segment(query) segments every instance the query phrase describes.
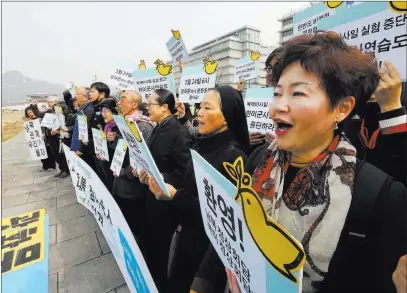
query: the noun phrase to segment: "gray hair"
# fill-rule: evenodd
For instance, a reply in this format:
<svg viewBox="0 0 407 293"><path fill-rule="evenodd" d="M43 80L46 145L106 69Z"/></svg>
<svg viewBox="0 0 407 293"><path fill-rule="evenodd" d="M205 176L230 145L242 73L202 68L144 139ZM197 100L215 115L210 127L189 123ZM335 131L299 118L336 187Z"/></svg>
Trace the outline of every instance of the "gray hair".
<svg viewBox="0 0 407 293"><path fill-rule="evenodd" d="M50 96L47 98L47 102L58 102L58 97L54 96Z"/></svg>

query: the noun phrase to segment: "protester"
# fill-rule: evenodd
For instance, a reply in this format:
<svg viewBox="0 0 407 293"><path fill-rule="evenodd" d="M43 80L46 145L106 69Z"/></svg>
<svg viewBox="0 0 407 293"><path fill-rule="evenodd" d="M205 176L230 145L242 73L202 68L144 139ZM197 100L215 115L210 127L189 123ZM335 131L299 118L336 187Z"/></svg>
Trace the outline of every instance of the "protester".
<svg viewBox="0 0 407 293"><path fill-rule="evenodd" d="M398 73L394 66L389 62L384 62L387 71L379 68L380 78L379 85L369 102L358 111L356 116L346 125L345 130L346 135L356 148L359 159L365 160L394 178L396 180L407 186L407 174L406 170L407 162L406 156L407 142L407 128L406 109L402 104L402 83Z"/></svg>
<svg viewBox="0 0 407 293"><path fill-rule="evenodd" d="M66 90L63 94L65 103L66 104L65 113L65 128L61 129L59 134L63 136L63 142L66 146L71 147L73 132L74 127L76 119L76 111L74 105L74 101L70 92Z"/></svg>
<svg viewBox="0 0 407 293"><path fill-rule="evenodd" d="M94 116L95 111L94 109L94 105L90 99L90 93L91 89L84 87L79 87L76 91L75 99L78 106L79 106L78 111L77 119L83 119L83 115L86 116L88 131L88 138L84 140L79 140L79 142L73 142L76 148L77 143L79 144L78 148L76 151L76 155L80 156L82 160L83 160L98 174L94 157L94 149L93 138L91 130L91 124L90 122ZM74 126L77 130L73 132L79 134L78 127L78 123L77 120Z"/></svg>
<svg viewBox="0 0 407 293"><path fill-rule="evenodd" d="M103 130L107 140L112 142L118 132L118 127L113 119L113 115L117 115L118 113L116 108L117 104L116 99L112 98L108 98L103 100L97 106L96 104L95 110L100 111L104 120L105 126ZM115 149L108 148L108 152L109 160L104 159L101 154L96 153L97 160L95 162L97 170L101 180L109 191L112 192L113 183L114 177L110 167L114 154ZM100 129L97 130L100 131Z"/></svg>
<svg viewBox="0 0 407 293"><path fill-rule="evenodd" d="M368 163L364 164L356 159L356 150L346 139L341 130L343 122L350 117L369 99L376 89L379 81L377 66L372 57L346 45L337 34L329 31L315 34L296 37L286 45L280 59L273 69L272 78L276 82L275 97L271 105L270 114L277 127L276 138L260 161L253 175L253 187L262 198L267 212L301 242L306 254L306 263L304 267L303 292L395 292L391 277L400 257L406 253L406 190L401 184ZM210 279L209 269L215 267L206 264L207 271L200 272ZM280 178L270 174L281 174ZM276 199L275 194L282 195Z"/></svg>
<svg viewBox="0 0 407 293"><path fill-rule="evenodd" d="M276 85L272 82L271 78L271 75L273 67L277 62L279 57L279 54L283 51L282 47L278 47L272 51L266 60L265 64L266 78L266 87L273 87ZM267 134L263 134L259 132L252 132L250 133L249 134L250 142L252 147L251 151L253 152L256 148L264 144L270 145L274 138L273 134L269 132Z"/></svg>
<svg viewBox="0 0 407 293"><path fill-rule="evenodd" d="M130 228L134 235L141 250L144 251L145 231L145 217L146 193L148 189L145 185L140 183L139 179L133 173L133 169L130 164L129 151L127 148L120 174L113 173L114 175L112 194L121 210ZM125 91L121 93L119 104L123 115L135 122L140 130L147 144L149 141L155 125L147 116L143 115L140 109L142 98L138 92L134 91ZM110 148L115 149L117 144L117 140L123 136L118 131L117 135L111 132L107 136Z"/></svg>
<svg viewBox="0 0 407 293"><path fill-rule="evenodd" d="M56 166L55 161L52 159L51 152L48 145L46 148L48 158L46 159L41 159L42 164L42 168L38 171L41 172L55 170ZM41 118L38 115L39 112L36 103L38 103L34 100L31 105L26 108L25 109L25 117L24 121L34 120L35 119L40 119L41 122ZM45 135L43 131L42 136L45 139ZM42 130L44 130L43 127Z"/></svg>
<svg viewBox="0 0 407 293"><path fill-rule="evenodd" d="M233 163L239 157L247 158L245 152L249 147L249 143L244 104L237 90L229 86L221 86L208 92L201 102L201 108L197 116L199 127L199 135L192 149L196 151L215 168L230 180L224 167L223 162ZM171 272L170 285L168 292L188 292L200 264L208 248L209 242L204 229L192 160L187 164L184 180L185 184L184 188L176 190L172 185L167 184L167 188L171 194L171 198L167 197L159 187L154 179L150 178L149 183L150 189L159 200L173 200L176 204L181 217L180 226L177 231L178 237L175 255L172 261L173 265ZM193 289L200 293L199 286Z"/></svg>
<svg viewBox="0 0 407 293"><path fill-rule="evenodd" d="M183 188L186 165L190 159L190 151L189 149L192 145L192 140L186 128L182 126L174 115L177 110L175 106L175 97L171 92L165 89L160 89L155 91L149 96L147 106L150 117L150 119L158 124L154 130L149 143L149 148L152 156L165 181L176 188ZM173 201L158 201L150 191L148 191L146 202L146 211L147 249L146 261L155 282L161 291L166 287L168 255L172 236L179 222L178 216L175 212ZM140 181L148 185L148 177L145 172L140 172Z"/></svg>

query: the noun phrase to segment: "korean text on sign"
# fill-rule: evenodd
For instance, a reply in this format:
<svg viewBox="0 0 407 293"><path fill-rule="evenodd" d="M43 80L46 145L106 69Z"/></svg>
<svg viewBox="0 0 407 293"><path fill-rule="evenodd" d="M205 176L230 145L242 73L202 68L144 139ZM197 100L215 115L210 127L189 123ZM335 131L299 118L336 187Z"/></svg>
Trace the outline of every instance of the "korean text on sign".
<svg viewBox="0 0 407 293"><path fill-rule="evenodd" d="M274 132L274 124L269 115L269 110L270 104L273 98L273 88L249 88L246 93L245 102L246 119L248 124L249 132L261 132L259 133Z"/></svg>
<svg viewBox="0 0 407 293"><path fill-rule="evenodd" d="M181 78L179 92L179 98L181 102L188 103L200 103L204 96L210 89L215 87L216 79L216 73L208 75L204 70L202 64L197 66L189 67L184 68Z"/></svg>
<svg viewBox="0 0 407 293"><path fill-rule="evenodd" d="M119 139L118 140L115 151L112 161L110 169L118 174L120 174L120 172L122 168L123 163L127 148L127 145L124 139Z"/></svg>
<svg viewBox="0 0 407 293"><path fill-rule="evenodd" d="M79 115L77 116L78 124L78 128L79 132L78 137L79 135L79 140L82 140L86 142L88 141L88 130L87 119L85 115Z"/></svg>
<svg viewBox="0 0 407 293"><path fill-rule="evenodd" d="M107 142L104 132L100 130L93 128L92 129L92 133L94 141L95 154L99 154L101 157L107 161L109 161L109 156Z"/></svg>
<svg viewBox="0 0 407 293"><path fill-rule="evenodd" d="M44 259L44 240L44 229L45 209L35 211L18 215L18 216L2 219L1 230L1 253L2 257L1 261L2 267L2 274L4 274L24 267L42 260Z"/></svg>
<svg viewBox="0 0 407 293"><path fill-rule="evenodd" d="M407 56L407 35L406 26L407 28L406 14L398 14L390 9L388 2L365 2L347 10L346 15L339 14L322 21L318 24L318 29L323 30L331 30L336 32L350 45L358 49L367 54L371 54L375 56L381 68L384 61L390 61L395 66L399 73L402 80L405 81L407 77Z"/></svg>
<svg viewBox="0 0 407 293"><path fill-rule="evenodd" d="M255 244L252 240L244 220L241 207L234 201L235 187L194 151L191 151L199 196L200 207L206 233L224 265L235 273L242 293L266 293L266 286L264 258L257 249Z"/></svg>
<svg viewBox="0 0 407 293"><path fill-rule="evenodd" d="M110 74L109 78L109 82L110 84L115 86L120 89L125 90L129 90L134 89L134 84L132 70L123 69L117 68L115 68L114 72Z"/></svg>
<svg viewBox="0 0 407 293"><path fill-rule="evenodd" d="M65 118L63 114L62 109L60 106L55 105L54 108L56 116L57 122L59 128L65 128Z"/></svg>
<svg viewBox="0 0 407 293"><path fill-rule="evenodd" d="M239 80L249 80L256 79L259 75L259 61L253 61L250 57L246 57L237 61L235 68L234 82L236 82Z"/></svg>
<svg viewBox="0 0 407 293"><path fill-rule="evenodd" d="M156 68L149 68L133 72L134 85L135 89L139 92L143 99L146 100L153 91L159 89L166 89L170 91L175 94L175 85L174 78L172 73L164 76L159 74Z"/></svg>
<svg viewBox="0 0 407 293"><path fill-rule="evenodd" d="M166 44L173 61L174 65L178 65L178 61L181 60L185 60L188 56L188 55L187 51L181 36L178 40L173 36L172 36L170 40Z"/></svg>
<svg viewBox="0 0 407 293"><path fill-rule="evenodd" d="M28 144L32 160L39 160L48 158L44 141L42 137L42 132L40 122L38 118L34 120L24 122L24 129Z"/></svg>
<svg viewBox="0 0 407 293"><path fill-rule="evenodd" d="M41 122L41 127L44 127L50 129L58 129L59 127L57 120L57 116L54 114L50 113L46 113L42 119Z"/></svg>

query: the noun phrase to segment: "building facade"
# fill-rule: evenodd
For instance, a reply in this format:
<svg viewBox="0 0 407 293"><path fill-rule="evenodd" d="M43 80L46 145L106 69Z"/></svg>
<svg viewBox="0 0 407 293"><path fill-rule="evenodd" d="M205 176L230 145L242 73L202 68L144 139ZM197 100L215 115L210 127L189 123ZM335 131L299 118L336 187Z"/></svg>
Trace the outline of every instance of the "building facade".
<svg viewBox="0 0 407 293"><path fill-rule="evenodd" d="M260 68L259 77L255 80L245 83L245 89L252 87L262 87L266 85L264 65L268 55L274 48L261 44L260 37L261 30L249 26L245 26L197 46L189 50L189 56L184 62L185 67L203 64L203 58L210 56L212 60L218 60L217 79L217 85L228 85L236 87L234 80L234 74L236 61L242 58L250 55L250 50L258 51L261 53L260 62ZM178 90L180 82L181 74L178 66L174 66L173 71L176 87ZM172 63L171 60L166 63Z"/></svg>
<svg viewBox="0 0 407 293"><path fill-rule="evenodd" d="M279 45L281 46L285 44L294 37L293 22L294 15L308 8L313 4L311 2L299 8L291 10L278 19L279 22L281 22L281 28L279 32L278 30L279 36Z"/></svg>

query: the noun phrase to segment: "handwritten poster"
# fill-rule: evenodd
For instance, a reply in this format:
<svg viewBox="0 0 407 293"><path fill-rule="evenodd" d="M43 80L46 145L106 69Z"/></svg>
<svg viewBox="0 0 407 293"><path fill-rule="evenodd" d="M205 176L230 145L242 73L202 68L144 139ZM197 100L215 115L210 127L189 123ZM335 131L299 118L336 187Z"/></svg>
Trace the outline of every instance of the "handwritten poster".
<svg viewBox="0 0 407 293"><path fill-rule="evenodd" d="M26 137L28 142L28 146L30 151L30 153L32 160L39 160L48 158L46 148L44 141L42 137L42 132L40 123L40 119L34 119L36 120L32 120L24 122L24 128Z"/></svg>
<svg viewBox="0 0 407 293"><path fill-rule="evenodd" d="M95 154L99 154L100 155L107 161L109 161L109 156L107 142L106 137L104 132L98 129L92 128L92 133L94 142Z"/></svg>
<svg viewBox="0 0 407 293"><path fill-rule="evenodd" d="M50 129L58 129L59 127L59 125L57 121L57 117L56 114L48 113L46 113L42 119L41 122L41 127L44 127Z"/></svg>

